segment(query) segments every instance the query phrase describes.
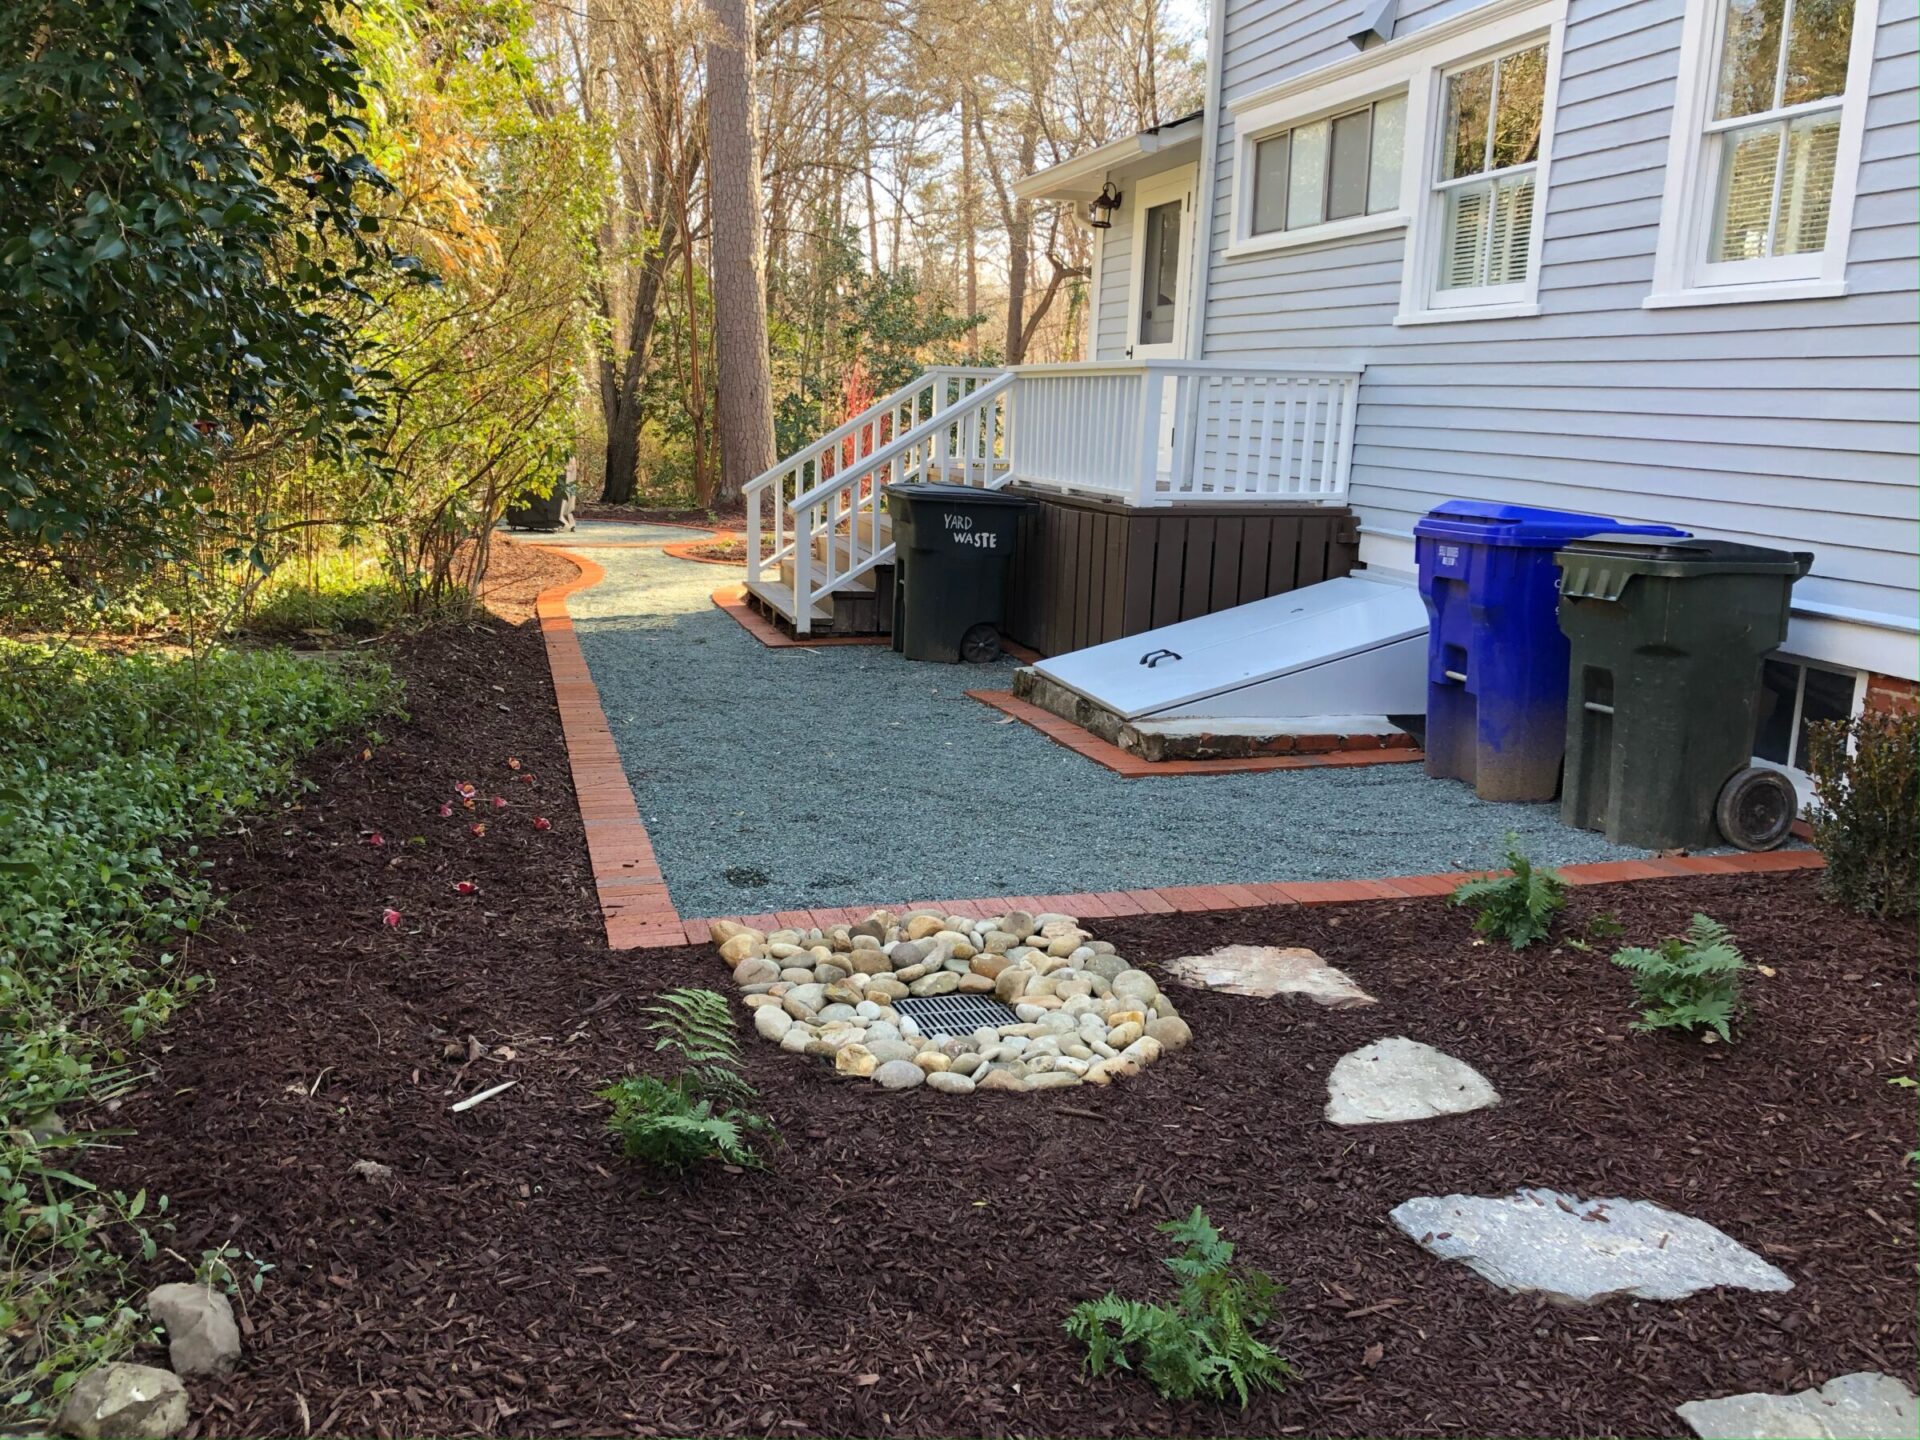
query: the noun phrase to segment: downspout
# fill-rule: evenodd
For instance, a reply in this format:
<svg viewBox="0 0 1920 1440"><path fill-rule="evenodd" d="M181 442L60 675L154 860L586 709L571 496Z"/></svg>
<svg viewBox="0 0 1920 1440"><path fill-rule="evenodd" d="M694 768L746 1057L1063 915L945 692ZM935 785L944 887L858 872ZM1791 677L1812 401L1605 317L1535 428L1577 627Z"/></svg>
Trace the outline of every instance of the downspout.
<svg viewBox="0 0 1920 1440"><path fill-rule="evenodd" d="M1204 358L1207 299L1211 266L1211 235L1217 179L1218 133L1224 118L1222 103L1224 60L1225 11L1228 0L1210 0L1207 52L1207 76L1202 120L1203 132L1195 198L1194 258L1187 354L1193 361Z"/></svg>

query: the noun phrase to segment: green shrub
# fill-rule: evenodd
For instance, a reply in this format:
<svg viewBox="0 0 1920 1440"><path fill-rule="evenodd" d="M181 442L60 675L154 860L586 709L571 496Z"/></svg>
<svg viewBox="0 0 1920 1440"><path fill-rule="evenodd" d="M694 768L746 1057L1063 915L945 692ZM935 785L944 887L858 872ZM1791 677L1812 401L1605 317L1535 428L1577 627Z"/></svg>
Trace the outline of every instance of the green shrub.
<svg viewBox="0 0 1920 1440"><path fill-rule="evenodd" d="M654 1018L647 1028L660 1034L655 1051L674 1050L688 1067L668 1080L649 1075L630 1075L597 1093L613 1105L607 1129L619 1139L623 1155L678 1173L711 1158L742 1167L758 1167L762 1161L747 1137L753 1132L773 1133L769 1120L749 1108L759 1096L738 1071L739 1049L727 1000L714 991L682 988L665 993L647 1010Z"/></svg>
<svg viewBox="0 0 1920 1440"><path fill-rule="evenodd" d="M1865 712L1850 722L1822 722L1809 726L1808 769L1818 784L1816 802L1810 814L1815 843L1828 862L1821 881L1823 893L1846 908L1889 919L1914 915L1920 875L1920 837L1915 830L1920 809L1920 715Z"/></svg>
<svg viewBox="0 0 1920 1440"><path fill-rule="evenodd" d="M110 1095L127 1084L126 1047L167 1018L199 981L184 974L178 947L202 924L212 900L193 841L293 785L293 765L324 738L363 721L391 700L386 672L304 663L280 654L213 652L198 661L0 642L0 882L7 896L0 908L0 1256L0 1428L41 1415L81 1371L123 1349L142 1332L118 1255L133 1247L107 1234L131 1226L141 1252L153 1253L146 1226L164 1213L164 1202L100 1193L76 1171L90 1142L58 1125L58 1105Z"/></svg>
<svg viewBox="0 0 1920 1440"><path fill-rule="evenodd" d="M1730 1026L1740 1007L1741 974L1749 967L1726 929L1704 914L1694 914L1685 937L1668 937L1655 948L1629 947L1616 952L1611 961L1630 973L1643 1016L1632 1028L1642 1032L1666 1029L1689 1031L1705 1026L1724 1040L1731 1041Z"/></svg>
<svg viewBox="0 0 1920 1440"><path fill-rule="evenodd" d="M1452 892L1448 903L1473 910L1475 931L1483 936L1505 938L1516 951L1548 937L1555 918L1565 906L1565 883L1553 869L1536 869L1519 847L1517 837L1510 835L1504 859L1510 874L1464 882Z"/></svg>
<svg viewBox="0 0 1920 1440"><path fill-rule="evenodd" d="M1146 1380L1164 1397L1186 1400L1197 1395L1219 1400L1235 1394L1245 1409L1255 1388L1280 1390L1293 1371L1286 1361L1259 1340L1254 1333L1271 1318L1282 1286L1257 1270L1236 1274L1230 1268L1234 1252L1197 1205L1188 1219L1160 1224L1155 1228L1181 1242L1182 1251L1164 1262L1181 1280L1172 1306L1125 1299L1114 1292L1075 1307L1065 1324L1068 1335L1088 1346L1088 1369L1097 1377L1112 1367L1132 1370L1136 1359Z"/></svg>

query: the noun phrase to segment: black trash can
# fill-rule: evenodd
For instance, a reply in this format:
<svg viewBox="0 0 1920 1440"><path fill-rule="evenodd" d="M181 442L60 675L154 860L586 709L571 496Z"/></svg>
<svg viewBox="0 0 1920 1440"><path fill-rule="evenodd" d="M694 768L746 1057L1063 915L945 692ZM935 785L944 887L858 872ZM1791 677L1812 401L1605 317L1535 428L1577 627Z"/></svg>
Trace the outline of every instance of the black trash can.
<svg viewBox="0 0 1920 1440"><path fill-rule="evenodd" d="M575 504L574 464L570 461L565 472L546 497L525 496L517 503L508 506L504 522L512 529L554 532L572 530L575 526L574 510Z"/></svg>
<svg viewBox="0 0 1920 1440"><path fill-rule="evenodd" d="M1566 546L1555 557L1562 574L1559 622L1571 645L1562 819L1575 827L1603 831L1613 842L1652 849L1709 847L1723 839L1744 849L1770 849L1786 840L1798 805L1791 781L1776 771L1752 765L1762 661L1786 638L1792 584L1810 569L1813 555L1710 540L1639 541L1592 537Z"/></svg>
<svg viewBox="0 0 1920 1440"><path fill-rule="evenodd" d="M1000 627L1004 623L1008 582L1019 515L1036 503L1020 496L949 483L898 483L885 487L896 547L895 586L892 645L909 659L946 662L994 660L1001 654Z"/></svg>

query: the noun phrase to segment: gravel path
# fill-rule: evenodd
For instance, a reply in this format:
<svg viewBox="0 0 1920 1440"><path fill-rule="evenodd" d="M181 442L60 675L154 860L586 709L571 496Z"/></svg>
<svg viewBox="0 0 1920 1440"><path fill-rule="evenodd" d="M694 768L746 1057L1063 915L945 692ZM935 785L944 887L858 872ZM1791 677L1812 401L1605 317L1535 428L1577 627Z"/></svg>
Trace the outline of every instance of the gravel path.
<svg viewBox="0 0 1920 1440"><path fill-rule="evenodd" d="M586 549L608 545L661 544L685 541L703 537L710 532L700 528L642 522L615 522L582 520L572 532L531 532L513 531L502 527L502 532L516 542Z"/></svg>
<svg viewBox="0 0 1920 1440"><path fill-rule="evenodd" d="M1559 823L1556 806L1483 803L1462 783L1427 779L1416 764L1133 780L1123 779L962 694L968 688L1010 688L1013 664L960 667L907 662L883 646L768 650L709 602L728 572L639 548L597 554L607 579L567 602L676 907L691 916L901 901L1280 880L1337 879L1490 867L1512 830L1535 861L1571 863L1643 856Z"/></svg>

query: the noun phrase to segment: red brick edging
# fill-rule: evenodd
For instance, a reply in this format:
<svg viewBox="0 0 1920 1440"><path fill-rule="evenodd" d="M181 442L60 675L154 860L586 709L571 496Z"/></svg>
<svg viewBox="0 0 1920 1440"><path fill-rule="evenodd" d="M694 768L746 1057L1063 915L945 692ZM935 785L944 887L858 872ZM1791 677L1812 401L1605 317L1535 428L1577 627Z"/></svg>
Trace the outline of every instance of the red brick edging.
<svg viewBox="0 0 1920 1440"><path fill-rule="evenodd" d="M744 554L739 560L689 553L699 547L742 538L738 532L714 529L708 532L707 538L695 540L664 543L661 548L666 556L690 562L739 568L745 565Z"/></svg>
<svg viewBox="0 0 1920 1440"><path fill-rule="evenodd" d="M1249 756L1200 760L1149 761L1095 735L1083 727L1003 691L970 690L966 694L1029 725L1057 743L1126 778L1251 772L1414 762L1424 760L1424 751L1403 745L1387 748L1357 746L1298 754ZM1378 736L1343 737L1350 742L1378 741Z"/></svg>
<svg viewBox="0 0 1920 1440"><path fill-rule="evenodd" d="M604 569L586 556L557 546L542 547L569 560L581 571L576 578L543 591L536 600L536 613L546 648L608 945L614 949L671 946L687 943L682 921L673 905L623 767L566 606L567 596L603 581Z"/></svg>
<svg viewBox="0 0 1920 1440"><path fill-rule="evenodd" d="M673 906L566 608L566 598L603 580L603 568L578 553L548 545L579 568L578 577L540 593L535 606L545 642L609 949L671 948L710 940L708 919L683 919ZM1356 880L1257 883L910 902L886 906L893 909L931 908L979 919L1000 915L1011 909L1056 910L1083 918L1115 918L1138 914L1215 911L1296 904L1311 905L1445 895L1480 871ZM1567 884L1583 886L1704 875L1754 873L1819 868L1825 862L1817 852L1801 850L1607 862L1557 867ZM762 928L856 923L877 906L785 910L733 917ZM1419 753L1361 752L1317 757L1268 757L1300 764L1419 758ZM1237 762L1172 762L1186 765L1241 764ZM1159 766L1149 773L1186 773Z"/></svg>

